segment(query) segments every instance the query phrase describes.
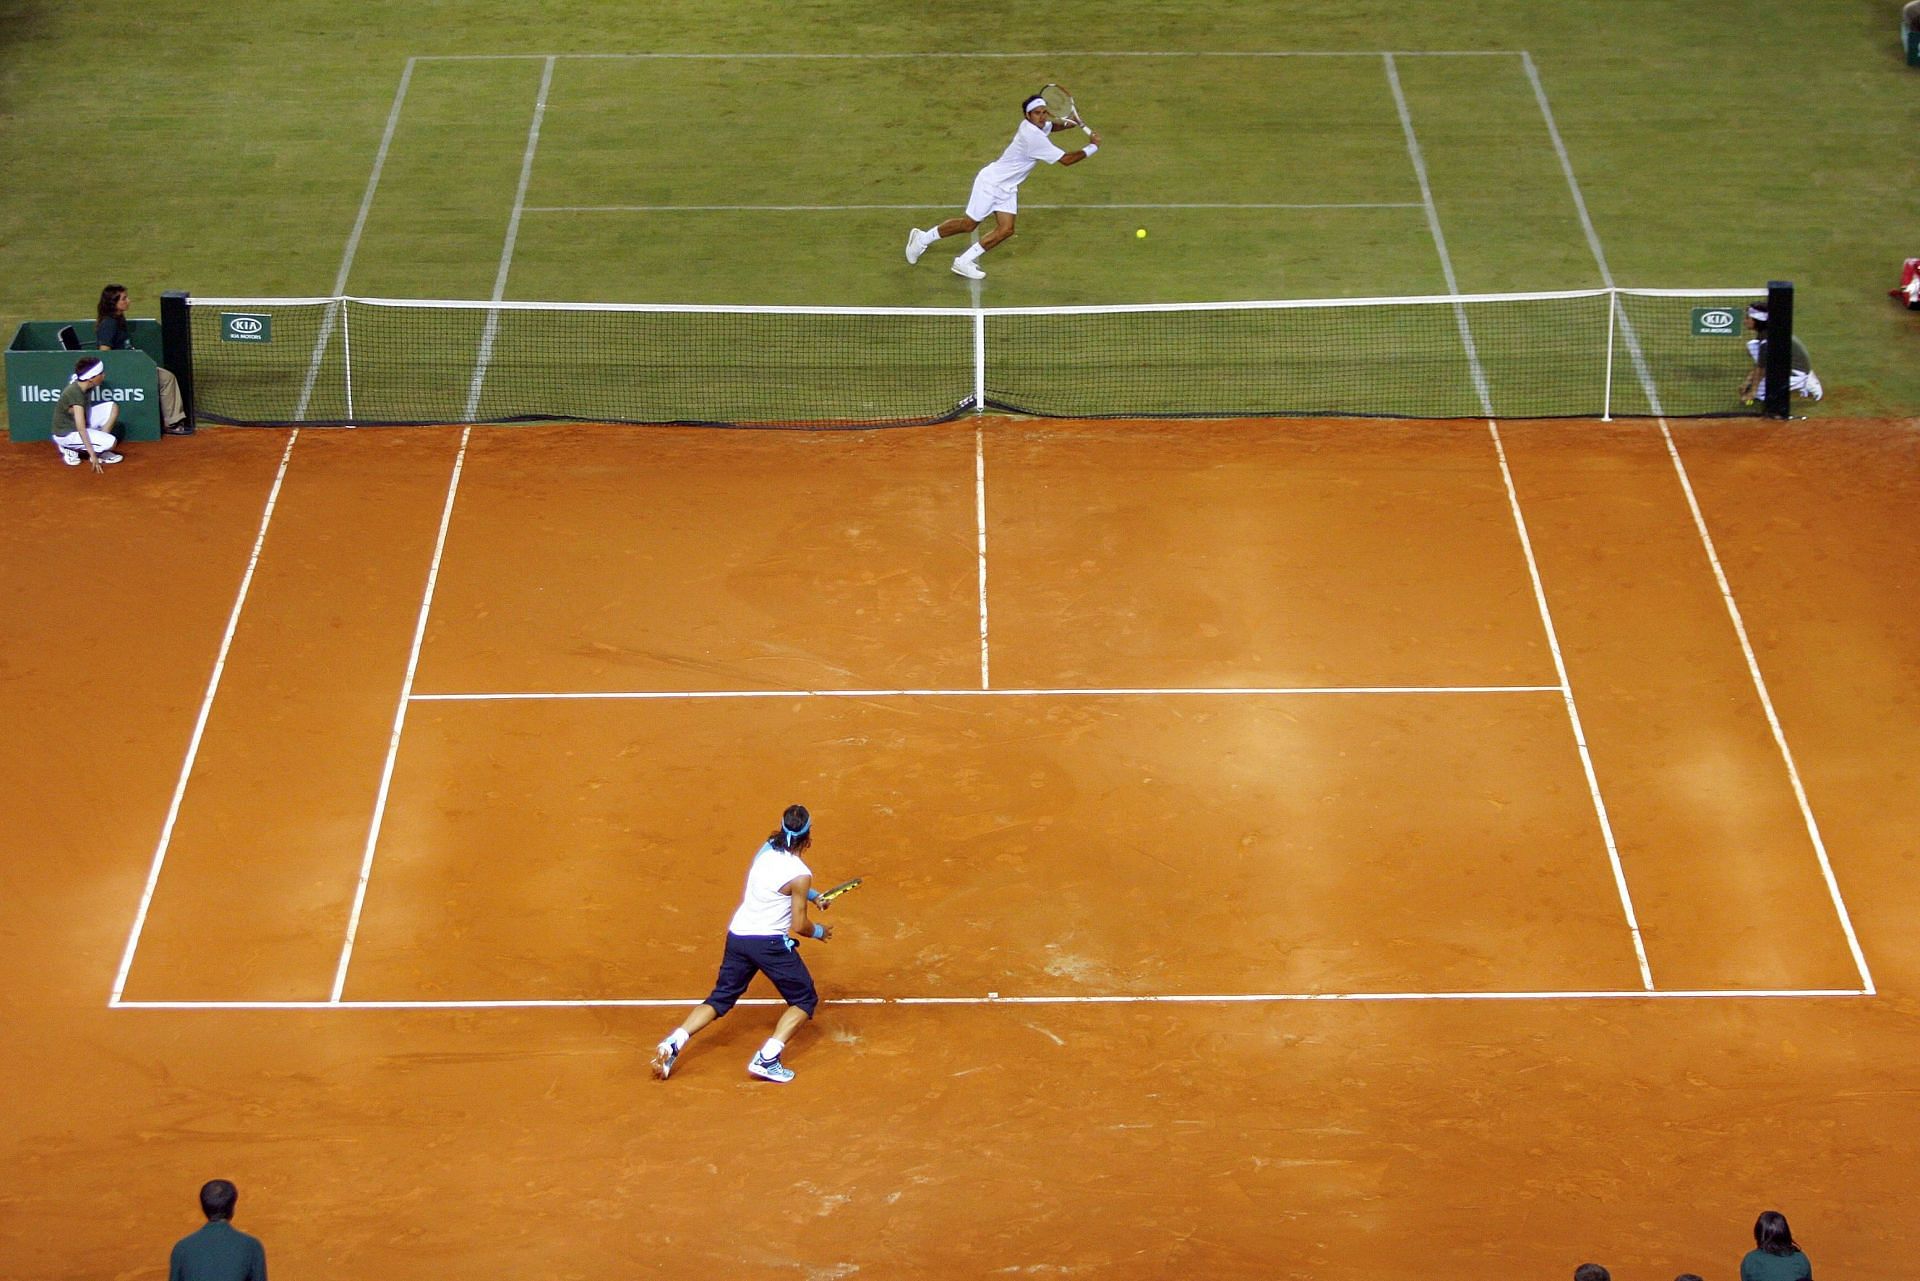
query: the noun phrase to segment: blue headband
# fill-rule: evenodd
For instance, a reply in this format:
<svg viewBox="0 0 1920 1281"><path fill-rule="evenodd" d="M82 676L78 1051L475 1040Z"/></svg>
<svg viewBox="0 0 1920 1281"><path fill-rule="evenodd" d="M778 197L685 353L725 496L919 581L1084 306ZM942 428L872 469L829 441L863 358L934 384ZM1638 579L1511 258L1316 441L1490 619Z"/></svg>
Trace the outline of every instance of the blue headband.
<svg viewBox="0 0 1920 1281"><path fill-rule="evenodd" d="M784 820L782 830L786 834L789 844L807 835L811 826L811 819L810 814L799 829L786 828Z"/></svg>

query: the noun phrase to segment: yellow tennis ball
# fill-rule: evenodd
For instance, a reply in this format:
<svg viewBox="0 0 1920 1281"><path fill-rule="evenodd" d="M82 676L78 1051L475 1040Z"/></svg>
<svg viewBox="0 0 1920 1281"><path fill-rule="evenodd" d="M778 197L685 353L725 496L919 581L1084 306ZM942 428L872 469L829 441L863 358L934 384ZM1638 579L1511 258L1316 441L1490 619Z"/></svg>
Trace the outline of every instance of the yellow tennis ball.
<svg viewBox="0 0 1920 1281"><path fill-rule="evenodd" d="M1145 239L1147 236L1147 232L1145 228L1137 228L1135 232L1136 239Z"/></svg>

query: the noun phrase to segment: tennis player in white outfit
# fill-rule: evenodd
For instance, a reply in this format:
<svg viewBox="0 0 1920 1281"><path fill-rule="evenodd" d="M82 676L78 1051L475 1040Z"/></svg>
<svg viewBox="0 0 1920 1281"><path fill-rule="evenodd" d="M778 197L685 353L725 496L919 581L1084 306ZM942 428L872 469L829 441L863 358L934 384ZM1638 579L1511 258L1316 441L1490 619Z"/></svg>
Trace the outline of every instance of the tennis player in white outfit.
<svg viewBox="0 0 1920 1281"><path fill-rule="evenodd" d="M757 973L765 973L788 1004L774 1031L747 1066L751 1075L781 1083L792 1081L794 1073L781 1062L781 1053L794 1032L811 1017L819 1001L809 972L798 954L800 939L830 939L832 927L808 921L808 904L819 898L812 886L812 872L800 856L811 844L811 819L806 808L795 804L784 811L781 825L758 849L750 866L743 898L730 923L723 958L712 994L658 1045L651 1066L658 1077L665 1081L691 1036L731 1009Z"/></svg>
<svg viewBox="0 0 1920 1281"><path fill-rule="evenodd" d="M977 264L978 257L1014 235L1019 186L1038 163L1072 166L1098 152L1098 134L1088 129L1089 142L1081 149L1070 152L1062 150L1048 136L1057 129L1080 128L1080 120L1054 120L1043 98L1035 94L1022 102L1022 122L1000 158L978 171L964 214L927 229L911 229L904 251L908 264L916 263L929 246L946 237L970 233L991 214L996 225L954 260L951 270L970 279L984 279L985 273Z"/></svg>

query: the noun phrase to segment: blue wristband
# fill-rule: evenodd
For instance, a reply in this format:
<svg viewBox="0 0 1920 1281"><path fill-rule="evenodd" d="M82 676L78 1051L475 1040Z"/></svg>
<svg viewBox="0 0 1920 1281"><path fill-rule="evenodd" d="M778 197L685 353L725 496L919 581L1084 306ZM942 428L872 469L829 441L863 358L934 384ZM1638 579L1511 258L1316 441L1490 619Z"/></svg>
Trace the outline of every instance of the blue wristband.
<svg viewBox="0 0 1920 1281"><path fill-rule="evenodd" d="M806 898L808 902L813 902L819 900L820 894L817 889L809 888L806 894Z"/></svg>
<svg viewBox="0 0 1920 1281"><path fill-rule="evenodd" d="M825 928L823 924L819 923L814 923L811 929L812 937L818 940L826 938Z"/></svg>

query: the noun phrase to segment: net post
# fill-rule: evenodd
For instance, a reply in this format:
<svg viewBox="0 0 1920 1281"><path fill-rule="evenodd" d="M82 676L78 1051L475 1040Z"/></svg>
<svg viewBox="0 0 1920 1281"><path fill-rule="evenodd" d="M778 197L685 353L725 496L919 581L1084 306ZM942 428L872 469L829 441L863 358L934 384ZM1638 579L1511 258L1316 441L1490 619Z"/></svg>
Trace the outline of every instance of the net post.
<svg viewBox="0 0 1920 1281"><path fill-rule="evenodd" d="M1615 348L1615 338L1618 328L1618 303L1619 293L1617 288L1608 288L1608 328L1605 367L1605 384L1603 390L1603 410L1602 421L1611 422L1611 393Z"/></svg>
<svg viewBox="0 0 1920 1281"><path fill-rule="evenodd" d="M349 320L350 302L343 297L339 302L343 348L343 372L347 423L351 426L354 415L350 326Z"/></svg>
<svg viewBox="0 0 1920 1281"><path fill-rule="evenodd" d="M973 314L974 370L974 409L977 414L985 411L985 311L976 307Z"/></svg>
<svg viewBox="0 0 1920 1281"><path fill-rule="evenodd" d="M1764 380L1766 389L1763 407L1764 416L1779 419L1790 418L1789 399L1791 395L1794 285L1789 281L1768 281Z"/></svg>
<svg viewBox="0 0 1920 1281"><path fill-rule="evenodd" d="M169 290L161 293L161 327L164 364L174 375L178 385L188 426L196 426L192 342L189 291Z"/></svg>

